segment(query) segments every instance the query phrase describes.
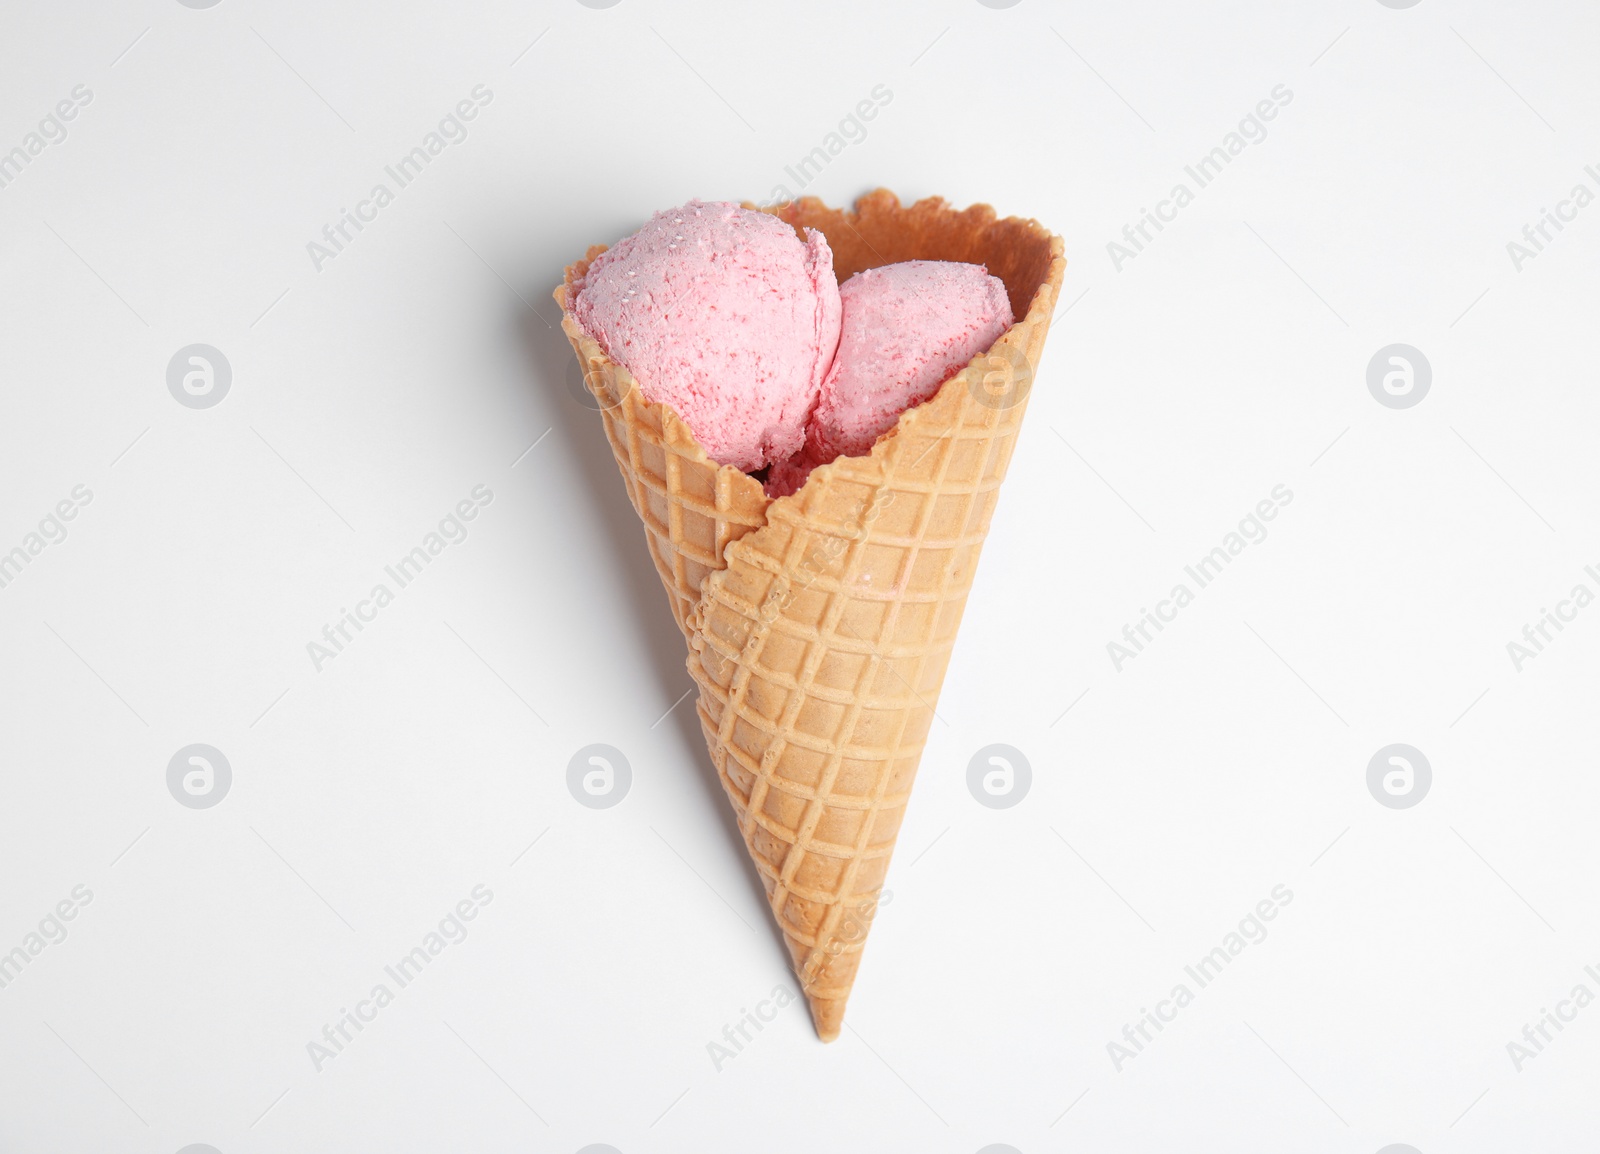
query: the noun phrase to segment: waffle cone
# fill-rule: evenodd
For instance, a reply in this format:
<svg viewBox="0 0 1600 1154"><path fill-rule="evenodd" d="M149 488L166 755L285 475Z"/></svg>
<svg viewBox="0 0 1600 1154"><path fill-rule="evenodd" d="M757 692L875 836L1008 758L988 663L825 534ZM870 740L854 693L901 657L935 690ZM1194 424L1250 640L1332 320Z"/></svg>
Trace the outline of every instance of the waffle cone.
<svg viewBox="0 0 1600 1154"><path fill-rule="evenodd" d="M825 1042L837 1038L1002 479L1013 449L1064 272L1063 243L1032 220L998 219L986 204L956 212L938 198L903 207L892 193L878 189L846 214L810 197L769 211L794 225L816 228L827 237L840 281L863 269L916 258L981 263L1005 283L1017 322L926 402L906 412L865 457L845 457L816 469L794 496L769 500L757 479L711 460L671 408L647 401L626 369L611 360L571 317L573 290L603 246L569 267L555 295L587 385L600 402L605 430L688 648L688 668L698 687L698 713L708 747Z"/></svg>

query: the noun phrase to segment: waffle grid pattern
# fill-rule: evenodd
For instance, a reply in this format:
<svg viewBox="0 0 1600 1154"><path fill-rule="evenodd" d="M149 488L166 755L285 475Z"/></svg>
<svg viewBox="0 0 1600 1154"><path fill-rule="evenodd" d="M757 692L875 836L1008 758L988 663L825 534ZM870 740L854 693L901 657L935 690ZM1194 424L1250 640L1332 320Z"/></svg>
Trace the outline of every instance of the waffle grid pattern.
<svg viewBox="0 0 1600 1154"><path fill-rule="evenodd" d="M1064 269L1060 241L1029 221L997 220L984 205L957 213L936 200L905 207L880 190L846 216L808 199L781 210L786 220L822 229L845 268L909 258L983 260L1026 302L1021 321L864 456L820 467L796 496L769 502L756 479L710 461L671 409L646 402L631 380L568 316L562 322L603 413L607 435L689 649L688 669L700 688L697 711L714 761L825 1041L837 1036L929 727L984 538L1025 407L1025 388L1009 407L984 403L969 385L975 374L1000 375L1004 386L1036 367ZM571 268L555 295L564 307L599 246Z"/></svg>
<svg viewBox="0 0 1600 1154"><path fill-rule="evenodd" d="M823 1034L838 1027L888 866L985 534L1025 406L994 410L975 401L967 388L968 369L885 445L881 456L837 463L802 492L803 511L774 508L771 525L727 550L728 568L704 585L699 651L700 714L709 745ZM865 510L845 525L824 511L840 508ZM815 571L805 558L837 555L836 565ZM850 492L871 489L870 503Z"/></svg>

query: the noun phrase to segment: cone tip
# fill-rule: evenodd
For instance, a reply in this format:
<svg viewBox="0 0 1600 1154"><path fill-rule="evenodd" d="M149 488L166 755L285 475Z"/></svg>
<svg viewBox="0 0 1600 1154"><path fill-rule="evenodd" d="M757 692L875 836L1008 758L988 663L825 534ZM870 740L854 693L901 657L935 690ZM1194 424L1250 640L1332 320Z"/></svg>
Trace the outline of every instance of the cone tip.
<svg viewBox="0 0 1600 1154"><path fill-rule="evenodd" d="M810 1006L816 1031L821 1041L825 1043L835 1041L840 1035L846 1002L845 998L811 998Z"/></svg>

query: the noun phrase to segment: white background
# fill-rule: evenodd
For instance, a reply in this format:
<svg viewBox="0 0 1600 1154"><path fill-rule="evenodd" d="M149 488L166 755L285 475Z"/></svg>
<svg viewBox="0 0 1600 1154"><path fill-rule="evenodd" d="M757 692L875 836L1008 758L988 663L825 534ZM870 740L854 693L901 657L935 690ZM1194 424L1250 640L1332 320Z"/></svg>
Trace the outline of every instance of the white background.
<svg viewBox="0 0 1600 1154"><path fill-rule="evenodd" d="M1564 1151L1594 1148L1600 1008L1587 1008L1518 1073L1506 1047L1600 963L1594 709L1600 609L1588 608L1519 673L1505 647L1600 562L1595 516L1597 206L1587 208L1518 272L1505 247L1600 164L1600 13L1583 3L1257 4L702 3L222 4L10 4L0 14L0 149L9 150L80 83L93 98L0 195L0 551L17 546L79 484L93 499L0 596L0 952L18 945L79 884L94 897L0 995L0 1151L539 1150L1024 1150ZM824 1047L797 1002L717 1070L706 1046L792 976L694 723L682 646L593 412L574 401L551 291L564 264L689 197L762 199L880 83L894 99L807 191L841 204L877 185L1038 218L1067 239L1064 300L984 557L842 1039ZM306 1046L479 884L494 895L469 930L319 1073ZM1294 497L1254 544L1119 673L1105 648L1278 484ZM479 484L494 494L471 528L319 673L306 647ZM494 96L456 143L319 272L305 248L480 83ZM1294 898L1239 959L1119 1072L1106 1047L1279 884ZM1294 95L1256 142L1120 272L1106 248L1280 83ZM634 786L615 809L583 809L566 789L567 759L595 741L625 752ZM197 741L226 754L234 783L215 809L185 809L166 789L168 759ZM965 785L973 752L999 741L1026 753L1034 784L1013 809L981 807ZM1427 755L1433 787L1413 809L1387 809L1366 788L1368 758L1397 741ZM1368 360L1395 341L1427 356L1433 388L1414 409L1387 409L1366 388ZM223 351L234 377L220 405L187 409L166 388L168 360L196 341Z"/></svg>

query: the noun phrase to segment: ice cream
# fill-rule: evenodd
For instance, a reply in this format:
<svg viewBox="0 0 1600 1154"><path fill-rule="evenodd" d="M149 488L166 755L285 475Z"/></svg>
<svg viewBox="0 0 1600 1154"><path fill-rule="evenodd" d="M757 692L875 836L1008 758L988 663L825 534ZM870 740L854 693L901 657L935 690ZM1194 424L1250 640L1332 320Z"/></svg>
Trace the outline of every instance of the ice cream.
<svg viewBox="0 0 1600 1154"><path fill-rule="evenodd" d="M1005 285L981 265L915 260L866 270L837 286L830 247L820 232L806 228L804 239L777 217L726 202L693 202L655 215L642 229L597 257L575 288L573 317L612 359L628 369L647 401L668 405L688 426L711 459L752 473L768 468L764 486L771 497L795 493L815 467L843 456L865 455L905 410L929 399L944 381L1001 337L1013 320Z"/></svg>
<svg viewBox="0 0 1600 1154"><path fill-rule="evenodd" d="M992 345L1014 320L1004 284L979 265L931 261L910 261L862 271L840 287L843 316L838 352L824 381L811 425L820 459L866 454L880 435L892 428L901 413L931 396L943 381Z"/></svg>
<svg viewBox="0 0 1600 1154"><path fill-rule="evenodd" d="M564 310L562 328L600 404L600 423L685 644L705 746L823 1041L839 1038L866 942L895 928L873 928L926 743L993 515L1033 389L1004 404L960 379L948 383L897 428L895 452L839 458L811 475L802 501L771 502L755 479L704 459L686 426L652 403L576 320L571 305L592 261L571 263L554 295ZM992 347L1003 362L1033 379L1065 278L1064 242L1033 221L998 217L986 204L957 211L938 198L907 205L880 189L844 212L809 197L785 208L784 219L824 231L841 263L858 269L875 254L957 256L1002 272L1020 319ZM924 915L934 948L924 978L912 981L923 1019L946 1032L976 1015L970 985L938 980L939 959L972 946L974 903L929 890ZM767 1130L782 1126L785 1108L827 1109L859 1090L846 1079L820 1098L802 1068L785 1082L786 1099L765 1112ZM720 973L726 965L725 945L708 933L673 943L672 975ZM620 582L599 582L581 609L613 627L637 626L639 607ZM1073 487L1054 477L1031 477L1038 500L1058 513L1074 502ZM1055 581L1039 595L1038 612L1072 613L1071 581ZM1059 514L1011 524L1051 542L1068 532ZM595 685L596 700L626 711L628 686L615 678ZM650 885L650 865L621 856L623 884ZM993 170L993 158L976 153L951 169L974 177ZM557 565L571 545L548 527L540 539ZM1016 595L1003 574L990 574L990 592ZM588 474L569 463L572 491L592 483ZM572 612L553 592L545 612ZM910 971L878 972L890 984Z"/></svg>
<svg viewBox="0 0 1600 1154"><path fill-rule="evenodd" d="M764 492L771 498L789 496L797 492L807 479L814 468L833 459L829 457L825 461L809 436L800 451L793 456L772 466L763 483Z"/></svg>
<svg viewBox="0 0 1600 1154"><path fill-rule="evenodd" d="M694 202L657 214L639 231L598 256L576 287L574 318L611 358L628 369L647 400L668 405L688 424L711 459L751 472L789 458L802 448L806 422L838 343L842 306L829 245L820 232L807 228L804 242L791 226L770 215L725 202Z"/></svg>
<svg viewBox="0 0 1600 1154"><path fill-rule="evenodd" d="M1014 322L1005 285L980 265L934 261L909 261L866 270L850 278L840 289L843 314L838 348L808 425L805 444L795 456L773 466L765 486L770 497L796 492L813 468L839 457L868 454L878 437L893 428L902 412L929 399L950 376L992 345Z"/></svg>

